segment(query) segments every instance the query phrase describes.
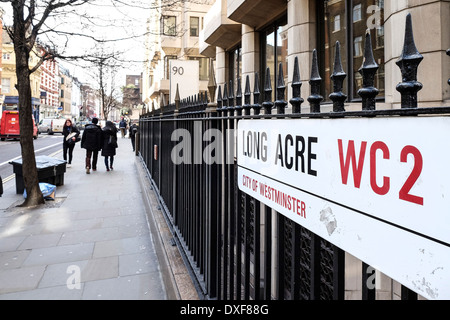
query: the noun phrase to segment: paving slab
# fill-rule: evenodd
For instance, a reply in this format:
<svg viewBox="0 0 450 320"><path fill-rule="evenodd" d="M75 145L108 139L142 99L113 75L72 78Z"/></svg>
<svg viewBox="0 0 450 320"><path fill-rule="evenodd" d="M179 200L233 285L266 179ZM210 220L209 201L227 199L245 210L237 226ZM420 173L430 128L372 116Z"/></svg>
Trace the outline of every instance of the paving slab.
<svg viewBox="0 0 450 320"><path fill-rule="evenodd" d="M183 261L169 242L166 228L155 229L154 215L150 212L155 203L151 203L154 196L142 187L142 174L139 170L142 163L132 150L130 139L120 139L113 171L107 172L104 167L103 157L99 156L97 171L86 174L84 166L85 150L76 145L71 168L66 168L63 185L56 188L55 199L35 208L20 208L16 206L23 202L23 195L16 194L14 179L4 185L4 193L0 200L0 300L139 300L198 299L192 283L183 275L187 274ZM62 160L62 152L53 156Z"/></svg>

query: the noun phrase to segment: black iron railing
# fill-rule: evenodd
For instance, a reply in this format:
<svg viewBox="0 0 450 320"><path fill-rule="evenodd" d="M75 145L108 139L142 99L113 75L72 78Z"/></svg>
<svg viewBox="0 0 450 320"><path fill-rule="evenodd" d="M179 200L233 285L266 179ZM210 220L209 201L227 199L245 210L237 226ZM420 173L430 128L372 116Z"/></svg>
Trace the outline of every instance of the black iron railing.
<svg viewBox="0 0 450 320"><path fill-rule="evenodd" d="M342 91L345 74L341 66L340 45L336 45L335 62L332 77L334 91L329 97L333 103L332 112L320 112L323 98L320 94L321 79L317 62L317 51L313 51L311 76L309 82L311 93L307 100L310 106L309 112L301 114L301 106L305 101L300 95L301 84L297 57L294 64L292 84L292 98L287 102L285 96L286 89L281 63L278 75L276 93L276 100L272 101L270 70L265 71L264 88L261 93L259 74L255 73L254 88L251 92L249 75L245 80L244 93L239 79L235 92L233 81L218 87L210 80L209 91L210 103L206 92L181 101L177 95L176 103L140 116L140 156L158 196L162 209L179 247L184 254L192 271L200 293L206 298L223 300L262 299L344 299L345 254L342 250L243 192L237 186L237 165L234 153L235 138L232 131L242 119L322 118L396 116L430 114L450 114L450 107L417 108L417 93L423 86L417 80L417 69L423 58L415 47L410 14L406 20L405 43L401 57L397 62L402 74L402 82L396 87L401 95L401 109L376 110L376 97L379 91L374 86L374 79L378 66L373 57L370 34L366 33L364 62L359 71L363 78L363 86L358 92L362 99L362 111L346 111L344 103L347 97ZM375 299L375 288L366 286L368 277L375 271L363 262L362 299ZM211 162L205 162L201 154L214 141L216 149ZM417 294L402 286L402 297L406 299L417 298ZM212 130L223 134L219 137L203 137ZM292 113L284 113L290 104ZM174 156L184 161L174 163Z"/></svg>

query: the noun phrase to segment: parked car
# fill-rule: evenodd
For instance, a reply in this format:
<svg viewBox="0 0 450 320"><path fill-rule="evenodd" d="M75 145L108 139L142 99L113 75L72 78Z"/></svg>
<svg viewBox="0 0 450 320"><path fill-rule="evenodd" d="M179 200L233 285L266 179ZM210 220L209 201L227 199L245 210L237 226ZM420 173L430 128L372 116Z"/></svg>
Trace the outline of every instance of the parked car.
<svg viewBox="0 0 450 320"><path fill-rule="evenodd" d="M59 118L57 119L53 119L53 124L52 129L53 133L63 133L63 129L66 119L64 118Z"/></svg>
<svg viewBox="0 0 450 320"><path fill-rule="evenodd" d="M39 126L38 127L39 133L46 133L50 135L52 135L55 133L62 133L65 120L64 118L56 119L48 118L44 118L39 122Z"/></svg>
<svg viewBox="0 0 450 320"><path fill-rule="evenodd" d="M7 138L13 138L15 139L20 138L19 111L3 110L2 117L0 123L0 140L3 141ZM32 116L33 126L33 138L37 140L38 134L38 129L34 120L34 116Z"/></svg>
<svg viewBox="0 0 450 320"><path fill-rule="evenodd" d="M40 134L41 133L53 134L52 129L53 123L53 119L43 119L39 122L38 126L38 130Z"/></svg>

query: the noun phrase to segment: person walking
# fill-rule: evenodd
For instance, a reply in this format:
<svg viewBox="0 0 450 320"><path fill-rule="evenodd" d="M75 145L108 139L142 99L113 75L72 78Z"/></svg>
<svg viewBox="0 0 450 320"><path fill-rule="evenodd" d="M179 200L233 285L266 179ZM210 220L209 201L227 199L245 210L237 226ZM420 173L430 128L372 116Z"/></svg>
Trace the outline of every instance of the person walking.
<svg viewBox="0 0 450 320"><path fill-rule="evenodd" d="M103 144L101 154L104 158L105 165L107 171L113 170L114 157L116 153L116 148L118 147L117 140L117 129L115 125L110 121L106 121L105 128L104 126L102 130L103 134Z"/></svg>
<svg viewBox="0 0 450 320"><path fill-rule="evenodd" d="M75 143L80 134L80 133L77 127L73 125L71 120L67 118L63 127L63 138L64 136L63 145L63 159L67 161L68 159L68 162L67 167L71 167L71 164L73 156L73 150L75 146Z"/></svg>
<svg viewBox="0 0 450 320"><path fill-rule="evenodd" d="M126 134L127 124L126 120L122 117L120 122L119 125L119 130L120 128L122 138L124 138Z"/></svg>
<svg viewBox="0 0 450 320"><path fill-rule="evenodd" d="M90 174L91 167L93 171L96 171L97 167L98 153L101 149L103 145L103 133L102 129L98 124L98 118L93 118L91 124L86 125L82 135L81 142L81 148L86 149L86 155L85 162L86 174Z"/></svg>
<svg viewBox="0 0 450 320"><path fill-rule="evenodd" d="M135 136L138 132L139 127L138 127L136 123L132 122L130 122L129 135L130 137L133 150L134 153L135 151Z"/></svg>

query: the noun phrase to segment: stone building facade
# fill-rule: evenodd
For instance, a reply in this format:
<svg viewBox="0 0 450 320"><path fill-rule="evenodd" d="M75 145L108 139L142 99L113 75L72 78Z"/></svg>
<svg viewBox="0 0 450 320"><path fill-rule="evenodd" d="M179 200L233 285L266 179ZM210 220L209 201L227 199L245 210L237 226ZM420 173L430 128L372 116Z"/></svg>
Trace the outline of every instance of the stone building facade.
<svg viewBox="0 0 450 320"><path fill-rule="evenodd" d="M347 75L344 85L344 91L347 95L345 110L361 110L361 99L356 92L362 86L362 79L358 71L362 64L365 33L370 31L375 59L379 66L374 85L380 90L377 99L377 109L389 109L400 108L401 97L395 86L402 81L400 71L396 63L402 52L405 33L405 20L408 13L412 15L415 43L424 60L420 64L417 77L424 87L418 94L418 107L435 107L450 106L450 88L448 81L450 74L450 58L445 54L450 45L450 1L388 0L217 0L205 16L205 24L201 36L200 53L214 60L217 86L240 79L244 89L246 76L250 78L251 88L254 87L254 73L259 72L261 93L264 86L265 71L269 69L272 79L272 88L276 87L278 67L281 62L285 79L287 101L292 98L291 82L293 77L294 58L298 58L302 83L301 94L305 101L302 105L302 112L309 112L309 104L306 98L311 94L309 82L311 75L313 50L317 49L320 75L322 79L321 94L325 99L320 107L323 112L332 111L332 103L328 97L332 90L331 74L333 70L334 56L336 44L340 43L343 69ZM346 299L361 299L361 261L346 253ZM401 284L376 271L377 299L399 299Z"/></svg>

